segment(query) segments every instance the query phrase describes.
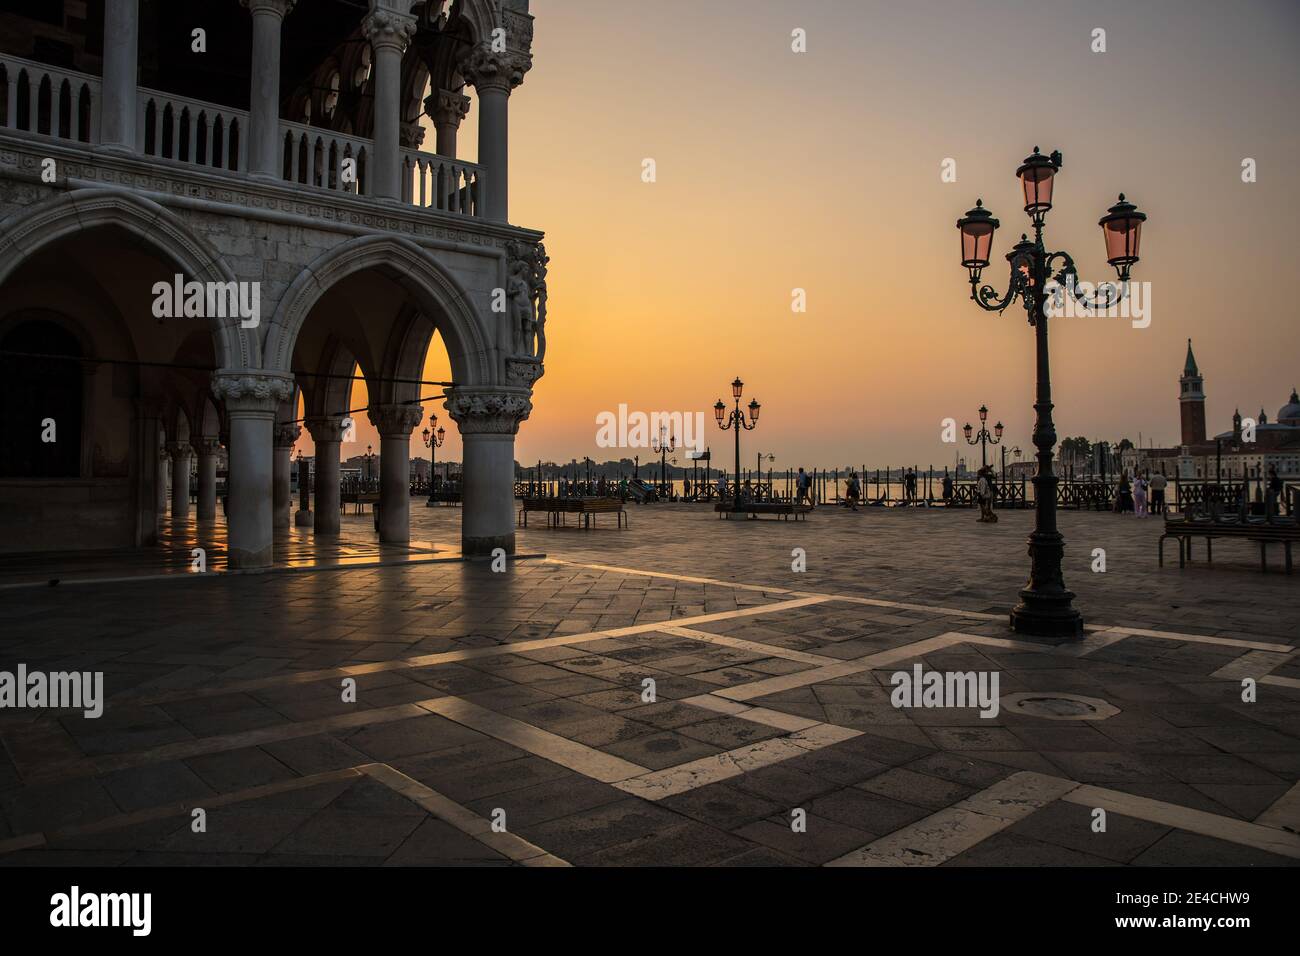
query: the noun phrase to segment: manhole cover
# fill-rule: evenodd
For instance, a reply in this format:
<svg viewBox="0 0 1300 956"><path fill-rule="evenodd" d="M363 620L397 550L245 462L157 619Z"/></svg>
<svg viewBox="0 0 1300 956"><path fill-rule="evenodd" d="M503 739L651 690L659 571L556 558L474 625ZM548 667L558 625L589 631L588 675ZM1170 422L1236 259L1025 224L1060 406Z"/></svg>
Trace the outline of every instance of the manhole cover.
<svg viewBox="0 0 1300 956"><path fill-rule="evenodd" d="M1007 695L1001 698L1001 707L1013 713L1053 720L1103 720L1119 713L1119 709L1101 699L1066 693L1034 692Z"/></svg>

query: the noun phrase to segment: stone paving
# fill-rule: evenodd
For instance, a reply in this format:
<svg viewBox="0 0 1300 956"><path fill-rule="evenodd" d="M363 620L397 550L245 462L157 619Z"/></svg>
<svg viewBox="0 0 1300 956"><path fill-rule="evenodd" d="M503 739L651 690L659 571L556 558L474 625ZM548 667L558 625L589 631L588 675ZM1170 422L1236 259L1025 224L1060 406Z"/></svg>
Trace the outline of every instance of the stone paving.
<svg viewBox="0 0 1300 956"><path fill-rule="evenodd" d="M0 594L0 670L103 671L107 704L97 720L75 711L0 710L0 864L473 865L1293 865L1300 857L1300 675L1296 578L1259 573L1257 553L1225 543L1212 566L1155 567L1156 521L1066 512L1067 574L1090 628L1083 643L1055 648L1015 639L1005 615L1023 581L1029 513L1004 513L998 526L977 525L971 512L820 509L805 523L719 521L702 507L632 507L630 529L522 529L520 550L547 553L495 573L487 563L425 563L292 574L224 575L10 590ZM895 708L890 676L918 664L928 671L998 674L1001 710L987 719L972 707ZM458 539L458 510L413 508L413 536L437 545ZM370 518L345 518L345 537L363 543ZM1107 572L1091 572L1092 548L1106 549ZM793 549L805 550L807 572L791 571ZM1243 702L1243 678L1257 681L1255 702ZM207 829L195 833L194 808L204 809Z"/></svg>

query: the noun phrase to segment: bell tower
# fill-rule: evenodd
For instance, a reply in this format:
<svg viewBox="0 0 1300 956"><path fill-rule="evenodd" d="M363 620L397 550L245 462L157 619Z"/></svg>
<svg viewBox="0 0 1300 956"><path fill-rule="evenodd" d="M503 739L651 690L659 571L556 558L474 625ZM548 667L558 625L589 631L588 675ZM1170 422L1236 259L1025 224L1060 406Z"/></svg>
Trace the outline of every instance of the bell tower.
<svg viewBox="0 0 1300 956"><path fill-rule="evenodd" d="M1205 394L1203 388L1203 379L1199 372L1189 338L1185 365L1180 381L1181 444L1185 446L1197 445L1205 442L1206 436Z"/></svg>

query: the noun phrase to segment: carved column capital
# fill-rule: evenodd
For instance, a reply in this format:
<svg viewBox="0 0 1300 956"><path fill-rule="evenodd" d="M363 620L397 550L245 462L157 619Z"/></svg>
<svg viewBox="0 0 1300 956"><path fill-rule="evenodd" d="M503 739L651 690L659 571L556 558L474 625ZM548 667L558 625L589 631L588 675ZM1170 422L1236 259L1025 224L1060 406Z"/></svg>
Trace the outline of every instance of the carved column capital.
<svg viewBox="0 0 1300 956"><path fill-rule="evenodd" d="M228 412L235 414L254 414L259 413L274 414L279 404L289 397L293 389L293 380L291 376L256 370L221 370L212 375L212 390L214 395L225 403Z"/></svg>
<svg viewBox="0 0 1300 956"><path fill-rule="evenodd" d="M363 33L377 52L384 48L391 48L400 54L405 51L416 29L416 19L392 6L393 0L371 0L371 11L362 21Z"/></svg>
<svg viewBox="0 0 1300 956"><path fill-rule="evenodd" d="M418 150L423 143L425 135L425 129L417 123L402 123L399 127L399 145L405 149Z"/></svg>
<svg viewBox="0 0 1300 956"><path fill-rule="evenodd" d="M371 405L368 413L370 422L374 425L382 438L408 438L413 430L423 420L423 407L418 405L396 404Z"/></svg>
<svg viewBox="0 0 1300 956"><path fill-rule="evenodd" d="M529 392L457 387L451 391L444 403L449 414L459 427L461 434L517 434L521 422L530 416L532 408Z"/></svg>
<svg viewBox="0 0 1300 956"><path fill-rule="evenodd" d="M216 436L198 436L191 438L190 443L196 455L201 458L214 456L218 453L221 447L221 442Z"/></svg>
<svg viewBox="0 0 1300 956"><path fill-rule="evenodd" d="M469 96L453 91L440 89L424 99L424 110L436 126L445 126L458 127L469 111L471 103Z"/></svg>
<svg viewBox="0 0 1300 956"><path fill-rule="evenodd" d="M169 456L174 463L183 463L189 460L193 452L192 445L188 442L173 441L167 443L166 449Z"/></svg>
<svg viewBox="0 0 1300 956"><path fill-rule="evenodd" d="M484 42L472 48L458 65L459 71L469 84L481 93L486 90L496 90L508 94L523 82L524 75L531 67L533 58L527 53L514 50L494 51L490 43Z"/></svg>
<svg viewBox="0 0 1300 956"><path fill-rule="evenodd" d="M309 418L304 423L314 443L331 442L340 442L346 430L346 425L343 418Z"/></svg>
<svg viewBox="0 0 1300 956"><path fill-rule="evenodd" d="M301 434L301 426L295 423L288 424L276 424L273 434L273 446L282 448L286 447L293 448Z"/></svg>
<svg viewBox="0 0 1300 956"><path fill-rule="evenodd" d="M296 0L241 0L241 5L247 8L252 14L265 13L271 13L282 19L289 14L295 6Z"/></svg>

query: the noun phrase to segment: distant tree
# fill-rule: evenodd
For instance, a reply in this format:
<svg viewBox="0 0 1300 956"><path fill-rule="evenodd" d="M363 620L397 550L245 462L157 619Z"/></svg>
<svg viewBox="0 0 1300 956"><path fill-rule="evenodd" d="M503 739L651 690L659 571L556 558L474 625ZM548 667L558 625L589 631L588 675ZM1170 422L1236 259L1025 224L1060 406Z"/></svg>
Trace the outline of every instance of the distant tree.
<svg viewBox="0 0 1300 956"><path fill-rule="evenodd" d="M1134 443L1129 438L1122 438L1118 444L1117 448L1120 453L1135 447Z"/></svg>

